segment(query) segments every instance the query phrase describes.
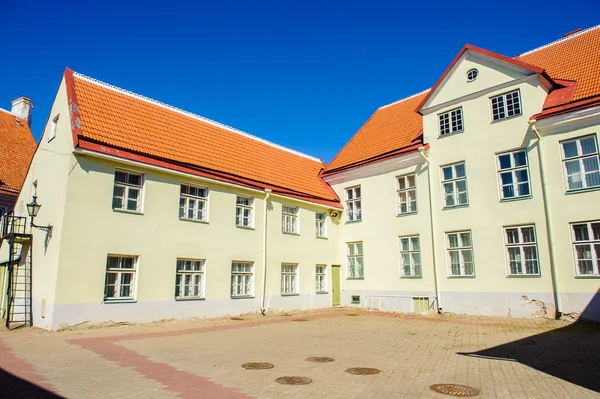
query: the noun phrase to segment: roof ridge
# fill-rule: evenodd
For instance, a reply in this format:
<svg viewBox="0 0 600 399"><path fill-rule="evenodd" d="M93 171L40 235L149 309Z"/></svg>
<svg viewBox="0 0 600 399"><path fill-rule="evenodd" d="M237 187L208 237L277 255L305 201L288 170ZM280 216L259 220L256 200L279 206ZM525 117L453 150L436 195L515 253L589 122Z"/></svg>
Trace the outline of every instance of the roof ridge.
<svg viewBox="0 0 600 399"><path fill-rule="evenodd" d="M379 110L399 103L425 93L431 90L431 87L420 92L401 99L385 105L379 107L379 108L376 109Z"/></svg>
<svg viewBox="0 0 600 399"><path fill-rule="evenodd" d="M153 99L107 83L73 71L74 77L81 79L88 82L108 89L146 102L192 118L212 125L249 138L279 149L317 162L323 163L320 159L293 149L283 146L262 138L210 119L161 102Z"/></svg>
<svg viewBox="0 0 600 399"><path fill-rule="evenodd" d="M588 32L595 29L600 28L600 24L595 26L582 30L581 31L559 39L525 52L517 55L513 58L521 57L546 48L573 38Z"/></svg>

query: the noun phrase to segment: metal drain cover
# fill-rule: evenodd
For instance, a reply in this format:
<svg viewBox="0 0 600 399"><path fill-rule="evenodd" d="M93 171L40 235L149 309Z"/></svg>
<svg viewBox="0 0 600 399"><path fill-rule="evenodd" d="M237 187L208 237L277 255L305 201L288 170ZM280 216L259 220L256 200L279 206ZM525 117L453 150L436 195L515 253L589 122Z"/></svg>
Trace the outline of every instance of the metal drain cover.
<svg viewBox="0 0 600 399"><path fill-rule="evenodd" d="M382 371L374 368L356 367L354 368L350 368L345 371L349 373L356 375L371 375L378 374Z"/></svg>
<svg viewBox="0 0 600 399"><path fill-rule="evenodd" d="M246 320L240 317L231 317L230 320L239 321Z"/></svg>
<svg viewBox="0 0 600 399"><path fill-rule="evenodd" d="M310 378L297 376L283 376L285 377L280 377L276 379L276 382L280 384L287 385L306 385L311 383L312 381Z"/></svg>
<svg viewBox="0 0 600 399"><path fill-rule="evenodd" d="M480 394L479 390L475 388L463 385L455 384L435 384L430 386L430 389L436 392L448 395L460 397L471 397L476 396Z"/></svg>
<svg viewBox="0 0 600 399"><path fill-rule="evenodd" d="M246 363L242 365L243 368L249 370L259 370L270 369L274 367L274 365L270 363L259 362L255 362L253 363Z"/></svg>
<svg viewBox="0 0 600 399"><path fill-rule="evenodd" d="M310 319L297 318L299 319L294 319L291 321L302 322L308 322L309 320Z"/></svg>
<svg viewBox="0 0 600 399"><path fill-rule="evenodd" d="M306 361L316 363L326 363L333 362L334 360L333 358L327 357L310 357L306 359Z"/></svg>

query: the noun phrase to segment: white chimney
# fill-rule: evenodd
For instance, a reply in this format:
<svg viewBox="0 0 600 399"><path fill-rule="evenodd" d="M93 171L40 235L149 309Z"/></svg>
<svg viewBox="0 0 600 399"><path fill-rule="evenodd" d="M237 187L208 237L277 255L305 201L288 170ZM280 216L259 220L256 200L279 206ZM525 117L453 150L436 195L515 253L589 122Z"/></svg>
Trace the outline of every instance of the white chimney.
<svg viewBox="0 0 600 399"><path fill-rule="evenodd" d="M32 117L32 113L34 105L30 98L22 96L12 101L12 106L11 113L26 119L29 126L31 126Z"/></svg>

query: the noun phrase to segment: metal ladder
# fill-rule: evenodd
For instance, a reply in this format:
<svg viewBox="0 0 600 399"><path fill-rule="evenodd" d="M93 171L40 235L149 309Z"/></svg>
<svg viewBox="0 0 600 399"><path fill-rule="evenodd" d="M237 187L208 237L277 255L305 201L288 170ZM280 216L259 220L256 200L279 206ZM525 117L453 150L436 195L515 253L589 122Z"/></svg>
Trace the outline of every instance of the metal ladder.
<svg viewBox="0 0 600 399"><path fill-rule="evenodd" d="M6 328L11 329L17 328L25 325L31 326L33 321L32 316L32 249L30 240L22 242L15 242L14 236L9 241L8 285L6 319Z"/></svg>

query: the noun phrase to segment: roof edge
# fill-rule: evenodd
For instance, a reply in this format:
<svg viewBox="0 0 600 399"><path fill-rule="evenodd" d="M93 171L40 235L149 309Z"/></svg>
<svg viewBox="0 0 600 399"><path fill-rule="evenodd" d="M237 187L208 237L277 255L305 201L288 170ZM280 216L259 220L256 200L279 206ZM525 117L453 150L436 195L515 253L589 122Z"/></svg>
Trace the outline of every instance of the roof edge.
<svg viewBox="0 0 600 399"><path fill-rule="evenodd" d="M379 107L377 110L383 109L400 103L404 101L408 100L423 94L431 90L433 88L429 88L417 93L413 94L401 99L385 105Z"/></svg>
<svg viewBox="0 0 600 399"><path fill-rule="evenodd" d="M525 56L535 52L546 48L551 46L568 40L588 32L595 29L600 28L600 24L592 27L582 30L581 31L559 39L554 41L538 47L515 56L515 58Z"/></svg>
<svg viewBox="0 0 600 399"><path fill-rule="evenodd" d="M77 98L74 80L74 74L73 70L67 67L65 70L64 75L66 90L70 120L74 148L78 147L79 143L79 136L82 135L81 122L80 113Z"/></svg>

